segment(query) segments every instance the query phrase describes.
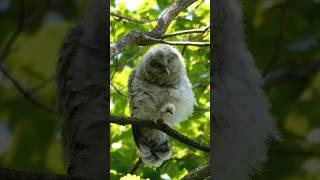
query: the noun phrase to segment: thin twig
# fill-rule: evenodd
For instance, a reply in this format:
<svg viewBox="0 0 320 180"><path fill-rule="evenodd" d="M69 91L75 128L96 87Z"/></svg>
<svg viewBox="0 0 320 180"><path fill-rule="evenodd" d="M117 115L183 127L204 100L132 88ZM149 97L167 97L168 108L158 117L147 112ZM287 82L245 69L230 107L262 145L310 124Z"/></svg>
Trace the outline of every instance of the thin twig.
<svg viewBox="0 0 320 180"><path fill-rule="evenodd" d="M116 92L125 97L127 97L127 95L126 95L121 92L121 90L120 90L116 87L112 84L114 83L110 83L110 84L114 89Z"/></svg>
<svg viewBox="0 0 320 180"><path fill-rule="evenodd" d="M30 94L34 94L39 91L39 90L43 88L47 85L52 82L56 79L56 75L54 75L54 76L44 81L38 85L34 87L29 89L28 92Z"/></svg>
<svg viewBox="0 0 320 180"><path fill-rule="evenodd" d="M205 164L205 165L199 167L190 172L189 174L182 178L182 180L200 180L200 179L202 180L208 178L210 175L210 166L209 164Z"/></svg>
<svg viewBox="0 0 320 180"><path fill-rule="evenodd" d="M137 19L129 17L128 17L118 14L110 12L110 15L118 18L119 20L124 19L128 21L130 21L142 24L149 23L157 21L156 19L145 20Z"/></svg>
<svg viewBox="0 0 320 180"><path fill-rule="evenodd" d="M58 111L53 108L43 104L32 97L32 95L27 92L18 81L13 78L2 66L0 66L0 70L5 77L11 81L21 95L27 100L33 104L51 113L58 113L56 112Z"/></svg>
<svg viewBox="0 0 320 180"><path fill-rule="evenodd" d="M22 31L23 31L24 25L25 5L25 1L23 0L21 0L20 9L20 15L17 28L16 29L12 35L9 39L7 43L2 52L2 54L0 58L0 64L3 63L3 62L9 54L11 50L14 43L19 36Z"/></svg>
<svg viewBox="0 0 320 180"><path fill-rule="evenodd" d="M53 113L57 113L57 110L48 106L43 104L32 97L32 93L30 93L24 89L22 85L6 71L6 69L1 65L9 55L12 48L12 47L19 36L23 31L26 26L27 25L28 25L35 19L45 12L48 8L50 4L50 0L48 2L45 6L37 11L28 18L25 21L25 1L21 0L20 9L20 15L18 24L17 28L9 39L0 57L0 70L5 77L11 81L16 88L22 95L24 98L33 104L49 112Z"/></svg>
<svg viewBox="0 0 320 180"><path fill-rule="evenodd" d="M180 45L195 46L199 46L201 47L206 46L210 46L210 42L200 42L184 41L167 41L160 39L155 38L148 36L145 38L152 42L162 43L163 44L176 45Z"/></svg>
<svg viewBox="0 0 320 180"><path fill-rule="evenodd" d="M187 34L199 33L203 33L207 32L210 28L210 25L207 25L207 26L201 29L195 29L187 30L179 31L163 35L161 38L165 38L163 39L168 38L174 36L182 35Z"/></svg>
<svg viewBox="0 0 320 180"><path fill-rule="evenodd" d="M113 123L123 125L133 124L134 125L139 125L148 127L152 128L157 129L165 133L179 141L185 144L195 148L201 150L205 152L210 152L210 147L201 143L191 139L175 130L166 124L160 121L157 123L153 122L155 121L147 120L142 120L134 118L117 116L111 116L109 122L109 123Z"/></svg>
<svg viewBox="0 0 320 180"><path fill-rule="evenodd" d="M123 62L119 65L118 62L120 60L117 60L117 63L113 66L115 69L112 74L110 78L110 81L112 81L116 76L117 71L123 67L123 66L136 59L138 55L142 52L143 48L141 47L140 47L138 52L137 53L136 52L134 56L130 57L131 58Z"/></svg>
<svg viewBox="0 0 320 180"><path fill-rule="evenodd" d="M280 52L282 48L283 42L285 35L285 31L286 13L287 9L286 7L287 1L285 1L281 4L280 9L281 7L281 21L279 33L278 37L276 40L274 51L272 57L270 61L267 65L263 73L263 77L265 77L274 65L279 59Z"/></svg>
<svg viewBox="0 0 320 180"><path fill-rule="evenodd" d="M25 28L27 26L33 22L36 18L41 17L49 8L51 4L51 0L47 0L49 1L41 8L34 13L28 18L25 18L25 1L23 0L21 0L20 9L20 15L17 28L9 39L0 57L0 63L4 62L5 58L6 59L10 52L14 43Z"/></svg>
<svg viewBox="0 0 320 180"><path fill-rule="evenodd" d="M45 5L44 5L36 11L28 18L26 19L24 23L24 27L28 26L30 24L36 20L37 18L42 17L45 12L50 8L52 2L51 1L53 0L48 0Z"/></svg>

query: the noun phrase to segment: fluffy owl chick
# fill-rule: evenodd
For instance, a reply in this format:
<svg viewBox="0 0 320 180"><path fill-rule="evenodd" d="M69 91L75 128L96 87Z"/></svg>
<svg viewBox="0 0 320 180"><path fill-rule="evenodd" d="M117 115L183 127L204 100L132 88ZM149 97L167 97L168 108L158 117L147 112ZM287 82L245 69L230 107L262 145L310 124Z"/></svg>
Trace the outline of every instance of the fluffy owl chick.
<svg viewBox="0 0 320 180"><path fill-rule="evenodd" d="M263 163L267 158L268 147L267 144L270 139L279 139L278 132L269 109L269 102L262 88L263 83L263 79L260 73L254 64L253 59L245 43L244 32L242 24L242 14L241 7L238 0L220 0L216 2L214 12L214 20L217 26L214 39L217 41L214 50L215 56L214 60L215 76L213 79L215 84L212 97L215 97L214 104L214 115L217 119L214 122L214 151L213 156L215 167L213 165L214 179L233 180L249 180L254 173L263 169Z"/></svg>
<svg viewBox="0 0 320 180"><path fill-rule="evenodd" d="M131 112L131 116L134 118L155 121L161 119L170 126L173 126L186 119L193 113L193 107L196 103L196 102L192 88L186 73L185 66L182 56L178 51L178 50L168 45L159 45L149 50L144 56L130 75L128 85L129 94L128 95ZM146 127L133 125L132 129L134 140L138 149L138 153L143 161L147 164L159 167L163 162L171 157L171 151L167 136L166 134L158 130Z"/></svg>

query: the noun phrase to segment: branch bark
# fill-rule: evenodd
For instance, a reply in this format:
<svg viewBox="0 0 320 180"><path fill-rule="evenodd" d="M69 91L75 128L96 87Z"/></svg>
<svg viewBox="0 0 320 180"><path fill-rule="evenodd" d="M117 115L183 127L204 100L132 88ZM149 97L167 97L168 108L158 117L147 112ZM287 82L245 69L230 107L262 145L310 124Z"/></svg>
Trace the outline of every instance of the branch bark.
<svg viewBox="0 0 320 180"><path fill-rule="evenodd" d="M174 36L182 35L187 34L199 33L203 33L207 32L210 28L210 25L206 26L205 28L201 29L195 29L187 30L179 31L168 34L162 35L162 38L168 38Z"/></svg>
<svg viewBox="0 0 320 180"><path fill-rule="evenodd" d="M161 39L161 36L164 34L171 23L181 11L185 9L192 4L198 0L177 0L170 6L169 6L165 13L160 17L157 24L155 28L149 32L145 33L141 32L142 31L136 30L132 31L129 33L124 37L116 42L111 44L110 47L110 57L112 57L128 49L134 45L141 45L139 46L151 45L159 42L157 41L151 41L149 37L157 39Z"/></svg>
<svg viewBox="0 0 320 180"><path fill-rule="evenodd" d="M107 77L108 63L106 53L107 32L106 17L107 1L103 0L95 0L87 16L82 23L79 24L69 32L62 46L57 68L57 82L60 113L63 119L62 136L66 153L67 169L67 173L71 175L98 180L103 180L108 179L109 171L107 160L109 149L108 137L109 131L108 125L104 122L107 118L108 87Z"/></svg>
<svg viewBox="0 0 320 180"><path fill-rule="evenodd" d="M138 19L133 18L124 16L122 15L110 12L110 15L118 18L119 20L124 19L130 21L131 21L142 24L148 23L156 21L155 19L146 20Z"/></svg>
<svg viewBox="0 0 320 180"><path fill-rule="evenodd" d="M121 125L126 125L130 124L137 125L146 126L152 128L157 129L165 133L179 141L194 148L201 150L205 152L210 152L210 147L206 145L200 143L196 141L191 139L175 130L171 128L171 127L164 123L155 123L154 121L148 120L142 120L128 117L114 116L110 116L110 118L109 123L113 123Z"/></svg>
<svg viewBox="0 0 320 180"><path fill-rule="evenodd" d="M201 166L195 169L187 175L186 176L181 179L183 180L198 180L211 179L209 178L210 176L210 165L208 164Z"/></svg>

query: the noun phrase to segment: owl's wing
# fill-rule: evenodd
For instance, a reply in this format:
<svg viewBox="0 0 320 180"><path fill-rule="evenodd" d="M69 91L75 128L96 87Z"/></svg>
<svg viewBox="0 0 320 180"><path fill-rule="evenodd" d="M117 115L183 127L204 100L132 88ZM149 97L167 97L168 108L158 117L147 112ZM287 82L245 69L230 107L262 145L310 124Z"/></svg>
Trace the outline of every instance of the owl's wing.
<svg viewBox="0 0 320 180"><path fill-rule="evenodd" d="M134 91L134 87L133 82L136 74L136 70L133 70L130 75L128 81L128 99L131 112L131 117L133 116L134 108L135 110L134 103L133 99L134 99L136 95ZM132 125L132 128L133 136L136 146L140 149L139 141L139 137L141 137L141 135L138 126L134 125Z"/></svg>
<svg viewBox="0 0 320 180"><path fill-rule="evenodd" d="M157 167L161 165L163 161L168 159L171 157L171 153L170 146L168 142L166 134L158 130L146 127L136 126L138 125L132 125L132 132L135 143L138 149L138 152L143 161L148 164L153 165ZM133 70L130 75L128 81L128 98L129 104L131 111L131 117L141 117L142 114L145 118L152 120L155 115L157 110L155 106L151 93L147 92L143 89L145 85L141 84L140 85L141 81L137 81L136 76L136 70Z"/></svg>
<svg viewBox="0 0 320 180"><path fill-rule="evenodd" d="M133 107L133 99L135 95L134 91L133 82L134 79L136 74L136 70L133 70L129 76L128 83L128 98L129 104L131 111L131 115L132 117Z"/></svg>

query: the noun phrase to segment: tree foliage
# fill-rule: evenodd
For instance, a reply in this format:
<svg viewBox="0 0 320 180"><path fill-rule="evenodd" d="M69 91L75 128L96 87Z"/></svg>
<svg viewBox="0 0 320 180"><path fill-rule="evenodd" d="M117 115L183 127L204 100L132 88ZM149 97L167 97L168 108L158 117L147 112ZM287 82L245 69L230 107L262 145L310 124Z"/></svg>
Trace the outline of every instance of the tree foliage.
<svg viewBox="0 0 320 180"><path fill-rule="evenodd" d="M272 111L283 134L283 144L271 144L270 158L266 164L264 172L258 175L253 179L316 179L320 177L319 114L318 109L320 97L319 84L319 22L319 1L277 0L243 0L245 30L247 35L247 42L259 69L267 74L267 84L266 89L272 105ZM56 104L55 84L53 80L58 53L66 31L86 14L90 0L52 1L47 8L46 1L29 0L25 2L25 11L23 16L28 19L40 10L39 14L24 28L17 38L4 61L2 57L5 47L17 28L21 14L21 1L2 0L0 4L0 65L35 99L46 105L54 108ZM64 167L63 152L58 134L60 122L58 116L41 108L27 100L17 89L11 80L0 73L0 166L21 170L54 173L65 173ZM209 143L209 123L209 47L176 46L183 54L199 105L194 114L188 121L182 123L176 130L202 143ZM139 20L153 21L143 24L110 15L110 43L115 42L132 30L139 29L146 33L155 27L155 21L174 0L145 0L137 1L111 0L110 12ZM170 138L173 147L174 157L158 169L147 167L141 165L136 172L137 176L153 179L169 179L178 179L210 160L208 154L191 148ZM127 100L122 94L127 95L126 83L129 73L150 46L135 46L110 60L110 76L114 87L110 86L111 94L111 114L121 116L129 116ZM134 177L128 174L137 159L130 128L129 126L122 126L111 124L111 174L114 180L123 176ZM210 21L208 0L198 6L200 1L179 14L179 16L170 26L167 33L183 30L204 28ZM210 32L205 33L180 35L165 39L169 41L208 41Z"/></svg>
<svg viewBox="0 0 320 180"><path fill-rule="evenodd" d="M21 1L2 0L0 4L0 19L1 23L0 34L0 67L5 69L14 80L21 85L24 91L19 91L12 81L5 76L3 72L0 72L0 166L15 169L35 172L56 173L65 173L63 153L59 135L61 121L56 114L48 111L31 102L26 96L31 95L29 96L42 104L47 106L52 109L56 109L56 95L55 78L56 64L60 47L66 32L72 25L82 19L87 10L90 0L72 1L39 1L35 0L25 1L23 5ZM7 57L3 58L5 48L13 35L17 30L22 16L24 23L23 28L14 41Z"/></svg>
<svg viewBox="0 0 320 180"><path fill-rule="evenodd" d="M278 0L274 1L262 0L255 1L243 0L243 4L245 20L244 22L247 36L247 42L259 69L266 74L268 84L266 87L266 91L269 97L273 114L277 122L283 137L283 142L278 144L271 144L270 158L266 164L264 173L257 175L254 179L320 179L319 156L320 149L319 132L319 110L318 112L320 94L319 87L319 25L320 19L318 10L320 6L319 1L300 1Z"/></svg>
<svg viewBox="0 0 320 180"><path fill-rule="evenodd" d="M177 129L181 133L189 137L205 144L209 144L210 132L210 84L209 80L210 66L210 62L209 47L186 46L176 46L183 55L186 65L188 76L190 79L199 105L195 110L194 114L189 120L182 123ZM157 20L174 1L158 1L142 0L140 1L117 1L111 4L111 13L115 15L110 15L110 39L111 43L115 42L126 35L131 31L138 29L144 32L147 32L153 29L157 23ZM130 73L140 60L143 55L151 46L135 46L130 49L119 54L110 60L111 97L110 107L112 115L125 116L130 116L130 113L127 98L127 81ZM167 161L159 168L154 168L141 165L135 173L143 178L158 179L180 179L194 169L209 161L209 154L190 147L171 138L170 140L173 150L173 158ZM123 126L111 124L111 144L110 165L111 179L118 179L130 172L138 158L135 145L133 139L130 126ZM199 1L188 7L186 11L182 11L169 27L166 34L184 30L197 29L202 29L207 27L210 22L210 9L208 1ZM175 36L166 39L166 41L191 41L202 42L209 41L210 33L208 28L205 32ZM119 15L126 17L133 18L138 21L122 18ZM146 21L148 23L141 23Z"/></svg>

